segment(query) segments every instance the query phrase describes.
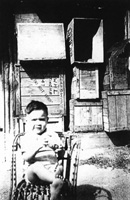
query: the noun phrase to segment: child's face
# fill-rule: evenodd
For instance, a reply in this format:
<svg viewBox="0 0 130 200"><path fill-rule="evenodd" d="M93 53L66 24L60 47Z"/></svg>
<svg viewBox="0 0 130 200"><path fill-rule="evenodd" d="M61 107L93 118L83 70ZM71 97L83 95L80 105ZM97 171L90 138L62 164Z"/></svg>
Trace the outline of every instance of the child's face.
<svg viewBox="0 0 130 200"><path fill-rule="evenodd" d="M32 130L35 134L40 135L45 131L47 124L48 120L48 116L46 114L43 110L35 110L33 111L29 114L27 116L27 121L29 129L31 129L31 132Z"/></svg>

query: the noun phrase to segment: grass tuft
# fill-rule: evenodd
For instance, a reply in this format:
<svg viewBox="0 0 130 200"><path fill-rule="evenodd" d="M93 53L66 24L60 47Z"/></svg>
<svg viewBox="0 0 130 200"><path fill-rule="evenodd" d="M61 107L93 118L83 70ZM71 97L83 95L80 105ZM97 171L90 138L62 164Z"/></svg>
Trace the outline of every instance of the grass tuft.
<svg viewBox="0 0 130 200"><path fill-rule="evenodd" d="M90 159L82 160L80 161L80 165L88 164L89 165L94 165L101 168L106 168L110 167L114 169L116 168L117 169L122 169L128 172L130 172L130 150L127 146L125 147L112 149L110 150L108 155L101 154L97 154L89 158Z"/></svg>

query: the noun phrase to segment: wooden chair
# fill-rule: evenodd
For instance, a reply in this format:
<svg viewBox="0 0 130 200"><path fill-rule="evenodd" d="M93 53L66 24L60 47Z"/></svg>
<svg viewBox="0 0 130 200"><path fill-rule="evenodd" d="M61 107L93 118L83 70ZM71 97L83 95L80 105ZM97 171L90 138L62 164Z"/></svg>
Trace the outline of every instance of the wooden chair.
<svg viewBox="0 0 130 200"><path fill-rule="evenodd" d="M50 185L34 185L30 183L27 183L23 176L22 172L20 172L21 176L19 180L19 169L17 160L19 159L20 155L20 153L18 153L20 149L20 138L24 136L25 132L22 133L18 133L14 138L14 139L12 147L12 172L11 179L12 191L11 200L50 200L50 195L51 197L50 190ZM62 200L67 199L65 200L69 200L76 199L76 190L77 182L78 166L79 162L80 144L80 138L77 134L73 134L70 132L67 132L63 133L59 133L59 135L64 141L64 145L65 153L63 159L62 157L63 169L63 176L64 184L63 189L60 195L61 199ZM20 165L22 169L24 165L23 160Z"/></svg>

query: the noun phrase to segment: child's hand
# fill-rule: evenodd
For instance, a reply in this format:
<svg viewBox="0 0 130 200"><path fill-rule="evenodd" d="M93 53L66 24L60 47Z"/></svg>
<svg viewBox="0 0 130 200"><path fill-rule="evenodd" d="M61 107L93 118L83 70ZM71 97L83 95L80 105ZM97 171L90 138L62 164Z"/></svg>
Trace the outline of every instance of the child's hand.
<svg viewBox="0 0 130 200"><path fill-rule="evenodd" d="M43 142L43 146L48 146L49 142L47 138L44 138Z"/></svg>
<svg viewBox="0 0 130 200"><path fill-rule="evenodd" d="M65 151L64 149L56 149L55 152L58 158L58 159L62 159L64 157Z"/></svg>

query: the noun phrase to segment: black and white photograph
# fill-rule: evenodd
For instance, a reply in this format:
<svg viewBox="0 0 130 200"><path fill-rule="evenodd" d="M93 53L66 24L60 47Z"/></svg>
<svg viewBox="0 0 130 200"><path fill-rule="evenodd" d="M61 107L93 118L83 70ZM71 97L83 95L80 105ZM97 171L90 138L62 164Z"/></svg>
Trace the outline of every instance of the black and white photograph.
<svg viewBox="0 0 130 200"><path fill-rule="evenodd" d="M0 0L0 200L130 200L130 0Z"/></svg>

